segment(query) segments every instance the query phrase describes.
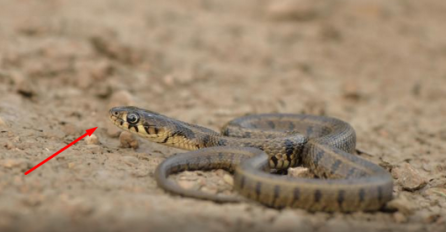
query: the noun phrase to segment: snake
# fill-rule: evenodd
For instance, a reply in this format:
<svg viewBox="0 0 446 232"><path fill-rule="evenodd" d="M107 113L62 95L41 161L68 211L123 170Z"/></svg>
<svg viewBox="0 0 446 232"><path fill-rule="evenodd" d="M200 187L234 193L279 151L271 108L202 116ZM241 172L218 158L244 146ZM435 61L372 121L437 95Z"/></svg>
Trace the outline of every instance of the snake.
<svg viewBox="0 0 446 232"><path fill-rule="evenodd" d="M302 114L271 113L246 115L234 119L226 124L219 133L205 127L180 121L152 111L132 106L120 106L109 109L109 117L116 126L150 141L169 146L190 151L170 156L157 166L154 176L158 186L167 191L178 195L223 203L228 202L252 201L268 207L280 209L287 208L298 208L310 211L335 212L374 211L383 209L388 201L392 200L393 180L389 172L382 167L355 154L356 148L356 132L348 123L332 117ZM169 175L188 170L211 170L213 169L223 169L233 173L233 185L236 195L215 194L180 187ZM292 177L284 174L289 167L305 166L316 178Z"/></svg>

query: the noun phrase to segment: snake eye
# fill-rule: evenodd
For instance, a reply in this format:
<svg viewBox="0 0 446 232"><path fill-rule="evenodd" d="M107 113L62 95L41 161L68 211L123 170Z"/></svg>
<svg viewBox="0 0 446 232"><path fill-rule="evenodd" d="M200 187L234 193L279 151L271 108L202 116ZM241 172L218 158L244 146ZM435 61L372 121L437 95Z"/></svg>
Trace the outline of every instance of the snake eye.
<svg viewBox="0 0 446 232"><path fill-rule="evenodd" d="M134 124L136 124L139 120L139 115L132 113L130 114L128 114L127 117L127 122Z"/></svg>

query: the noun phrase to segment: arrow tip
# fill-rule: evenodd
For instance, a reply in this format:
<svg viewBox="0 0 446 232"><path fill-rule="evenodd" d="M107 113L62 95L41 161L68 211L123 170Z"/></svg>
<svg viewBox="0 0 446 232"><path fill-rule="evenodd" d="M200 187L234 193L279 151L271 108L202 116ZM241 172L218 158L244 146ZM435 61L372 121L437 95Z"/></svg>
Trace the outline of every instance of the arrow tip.
<svg viewBox="0 0 446 232"><path fill-rule="evenodd" d="M86 131L86 135L87 133L90 137L98 127L93 127L95 128L87 129Z"/></svg>

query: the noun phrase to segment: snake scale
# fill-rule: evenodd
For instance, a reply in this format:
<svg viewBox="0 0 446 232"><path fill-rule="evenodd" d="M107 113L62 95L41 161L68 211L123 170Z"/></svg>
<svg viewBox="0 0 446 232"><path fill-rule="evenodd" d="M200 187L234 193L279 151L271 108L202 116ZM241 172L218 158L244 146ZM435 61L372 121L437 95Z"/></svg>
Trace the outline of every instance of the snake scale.
<svg viewBox="0 0 446 232"><path fill-rule="evenodd" d="M154 112L130 106L112 108L109 112L109 116L113 123L120 128L136 134L151 141L174 147L193 151L169 157L158 166L155 172L156 183L162 188L175 194L220 202L237 202L243 200L253 200L270 207L277 208L289 207L306 209L310 211L343 212L380 210L392 197L393 180L386 170L375 164L352 154L355 150L356 140L355 132L349 124L334 118L310 115L292 114L262 114L246 116L234 119L223 128L221 134L200 126L179 121ZM236 196L219 195L184 189L167 177L171 174L186 170L207 170L221 168L234 173L234 189L240 194ZM279 172L298 165L306 167L319 178L295 178L269 173L275 170Z"/></svg>

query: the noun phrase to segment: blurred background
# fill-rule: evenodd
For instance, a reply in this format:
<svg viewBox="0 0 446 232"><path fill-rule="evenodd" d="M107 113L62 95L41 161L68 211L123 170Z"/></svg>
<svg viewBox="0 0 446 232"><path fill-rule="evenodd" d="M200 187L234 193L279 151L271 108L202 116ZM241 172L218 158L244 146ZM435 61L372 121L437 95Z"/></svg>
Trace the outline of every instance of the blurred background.
<svg viewBox="0 0 446 232"><path fill-rule="evenodd" d="M446 2L437 0L362 0L243 0L132 0L77 0L0 0L0 230L19 231L121 230L194 231L201 229L212 231L287 231L297 228L303 231L338 231L350 230L377 231L384 229L391 231L444 231L446 227L446 72ZM389 204L389 212L342 214L311 214L302 210L273 210L250 203L223 205L172 196L157 188L152 176L157 164L179 150L168 148L133 138L137 142L126 149L119 139L120 132L107 119L108 108L120 105L134 105L216 130L233 118L248 114L273 112L286 113L306 113L336 117L351 123L357 132L358 148L367 152L362 156L388 169L395 178L395 200ZM225 172L216 171L208 173L186 173L176 177L186 187L216 192L227 191L231 188ZM86 129L98 126L95 138L76 145L27 176L24 172L84 133Z"/></svg>

